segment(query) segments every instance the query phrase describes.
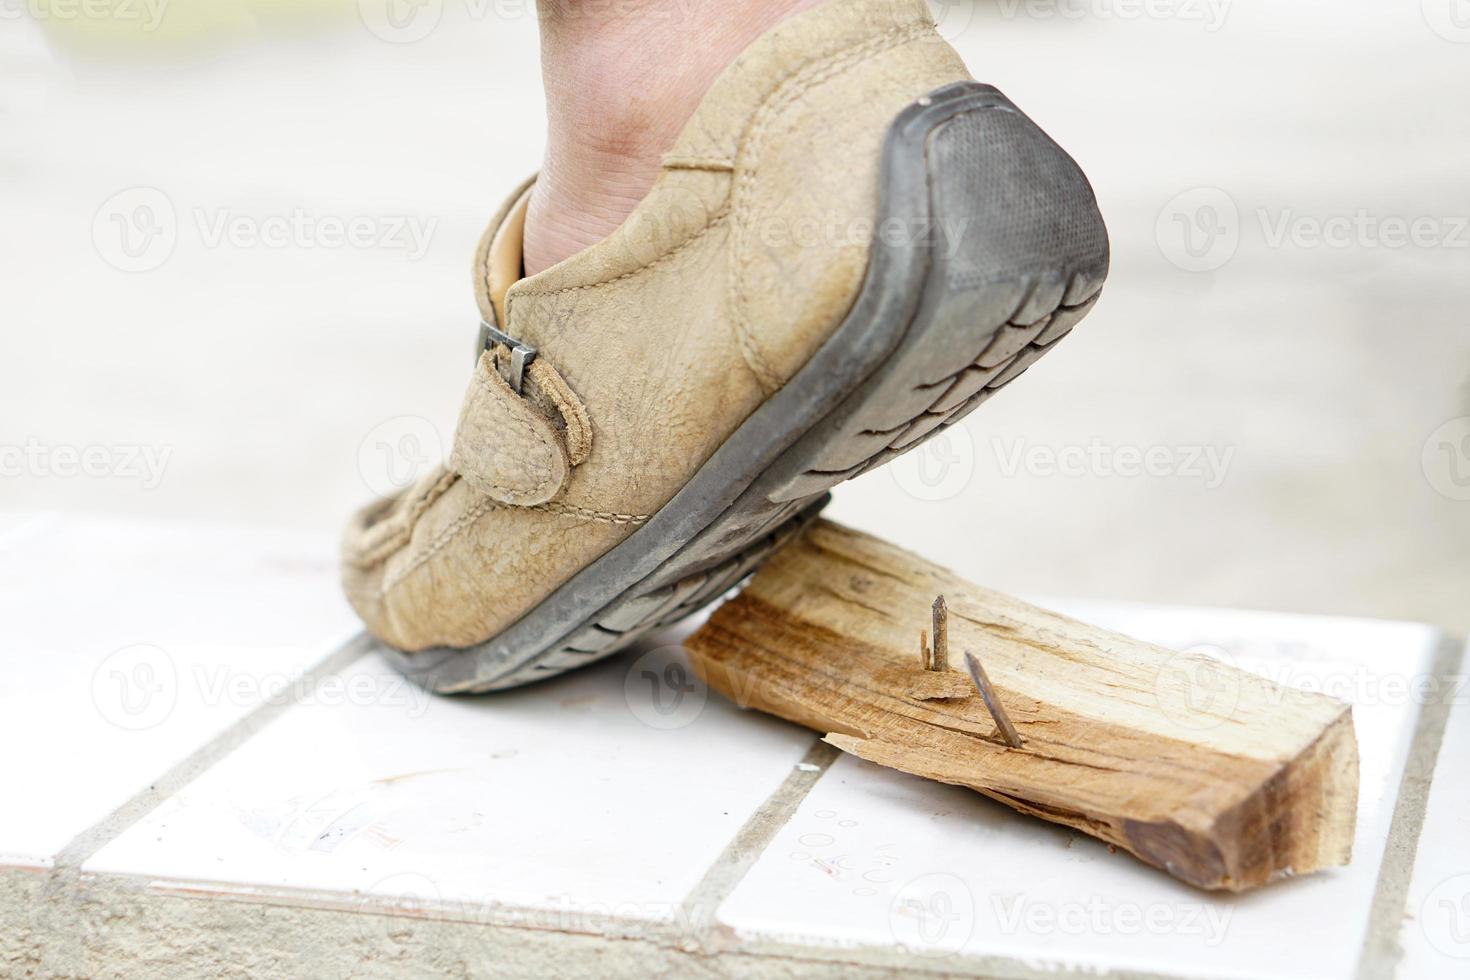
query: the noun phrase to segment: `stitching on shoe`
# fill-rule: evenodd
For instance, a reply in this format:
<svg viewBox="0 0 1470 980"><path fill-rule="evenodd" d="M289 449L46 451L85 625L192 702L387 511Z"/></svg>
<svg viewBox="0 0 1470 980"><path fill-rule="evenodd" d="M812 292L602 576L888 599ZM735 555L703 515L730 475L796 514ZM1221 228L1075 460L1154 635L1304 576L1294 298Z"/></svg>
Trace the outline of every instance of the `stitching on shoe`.
<svg viewBox="0 0 1470 980"><path fill-rule="evenodd" d="M413 527L421 515L448 490L459 478L458 474L446 470L439 479L415 499L400 501L400 506L407 506L406 513L383 516L382 521L396 521L399 526L381 540L353 555L353 565L366 568L377 564L410 543ZM365 534L370 534L372 529L365 529Z"/></svg>
<svg viewBox="0 0 1470 980"><path fill-rule="evenodd" d="M593 510L561 502L551 501L529 508L589 519L600 523L640 525L648 521L652 515L629 514Z"/></svg>
<svg viewBox="0 0 1470 980"><path fill-rule="evenodd" d="M731 193L733 214L730 270L727 277L728 301L737 341L751 371L767 390L779 389L782 381L757 346L739 300L744 290L744 262L739 260L743 251L744 233L750 210L749 191L753 185L763 138L770 124L805 93L878 54L933 33L932 23L892 28L880 35L802 68L782 82L758 108L737 153L741 163Z"/></svg>
<svg viewBox="0 0 1470 980"><path fill-rule="evenodd" d="M544 399L550 402L552 409L560 418L562 425L561 430L569 464L573 467L583 464L590 455L593 436L591 422L585 406L555 368L542 358L537 358L530 364L526 375L535 390L539 391Z"/></svg>
<svg viewBox="0 0 1470 980"><path fill-rule="evenodd" d="M486 497L476 503L474 507L462 514L439 532L431 542L411 559L408 565L392 576L386 576L378 590L378 598L384 598L397 585L424 565L466 527L491 510L503 506L492 498Z"/></svg>
<svg viewBox="0 0 1470 980"><path fill-rule="evenodd" d="M396 574L384 580L376 592L376 599L385 598L390 591L429 561L467 527L488 512L508 508L491 498L485 497L439 532L429 544L410 559L409 563ZM599 523L642 525L653 515L627 514L594 510L559 502L549 502L521 509L541 511L586 519Z"/></svg>
<svg viewBox="0 0 1470 980"><path fill-rule="evenodd" d="M667 262L700 240L708 233L722 225L730 216L728 208L721 208L705 226L675 247L646 264L612 278L596 282L568 286L550 290L522 290L510 296L506 319L510 319L511 307L516 299L531 296L548 297L570 292L599 289L638 276Z"/></svg>

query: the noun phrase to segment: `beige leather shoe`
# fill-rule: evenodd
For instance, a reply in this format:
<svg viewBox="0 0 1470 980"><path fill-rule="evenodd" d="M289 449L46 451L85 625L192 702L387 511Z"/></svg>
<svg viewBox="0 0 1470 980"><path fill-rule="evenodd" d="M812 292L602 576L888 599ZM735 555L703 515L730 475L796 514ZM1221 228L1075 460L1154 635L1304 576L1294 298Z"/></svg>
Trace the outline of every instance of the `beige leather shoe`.
<svg viewBox="0 0 1470 980"><path fill-rule="evenodd" d="M823 504L827 488L891 459L959 418L1019 374L1080 319L1095 301L1108 266L1107 237L1090 188L1072 160L996 89L972 82L955 52L936 34L924 0L834 0L778 25L720 76L677 141L652 192L614 235L548 270L521 280L521 240L529 183L496 216L475 259L475 282L482 323L476 362L449 461L404 494L359 512L345 534L344 579L351 602L401 667L436 691L477 691L514 686L590 662L722 595Z"/></svg>

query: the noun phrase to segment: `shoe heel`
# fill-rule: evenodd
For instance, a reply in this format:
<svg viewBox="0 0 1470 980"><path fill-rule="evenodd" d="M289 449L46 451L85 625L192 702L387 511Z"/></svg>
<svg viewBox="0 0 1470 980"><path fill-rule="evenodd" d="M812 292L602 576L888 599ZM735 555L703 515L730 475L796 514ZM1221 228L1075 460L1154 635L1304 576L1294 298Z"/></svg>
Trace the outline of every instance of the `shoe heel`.
<svg viewBox="0 0 1470 980"><path fill-rule="evenodd" d="M917 293L910 321L875 371L788 454L786 477L768 491L770 501L785 502L808 497L887 462L959 420L1025 371L1094 306L1109 267L1108 235L1090 185L1072 158L995 88L967 81L942 88L908 107L892 124L885 146L879 228L900 228L896 247L879 235L859 305L903 307L894 297L870 293ZM922 286L914 288L914 265L922 265Z"/></svg>

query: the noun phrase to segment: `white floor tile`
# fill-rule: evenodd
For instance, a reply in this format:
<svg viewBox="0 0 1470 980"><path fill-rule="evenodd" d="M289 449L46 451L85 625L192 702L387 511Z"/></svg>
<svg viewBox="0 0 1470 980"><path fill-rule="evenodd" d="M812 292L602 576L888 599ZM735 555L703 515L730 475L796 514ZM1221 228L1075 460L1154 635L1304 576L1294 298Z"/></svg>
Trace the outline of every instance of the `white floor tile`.
<svg viewBox="0 0 1470 980"><path fill-rule="evenodd" d="M17 548L24 539L39 533L61 521L61 515L55 512L2 511L0 515L0 550Z"/></svg>
<svg viewBox="0 0 1470 980"><path fill-rule="evenodd" d="M1470 668L1470 648L1459 673L1446 692L1453 704L1437 763L1407 904L1401 942L1404 952L1398 975L1403 980L1459 980L1470 975L1470 778Z"/></svg>
<svg viewBox="0 0 1470 980"><path fill-rule="evenodd" d="M4 782L17 790L0 809L0 864L47 867L66 844L341 643L354 632L354 619L338 593L330 542L311 537L237 529L136 523L44 515L0 530L0 739L5 747Z"/></svg>
<svg viewBox="0 0 1470 980"><path fill-rule="evenodd" d="M1084 835L1022 817L967 790L944 786L844 757L828 771L720 911L720 919L745 939L774 939L833 946L903 946L917 956L995 956L1046 970L1133 970L1187 976L1327 978L1353 975L1367 925L1369 907L1418 707L1391 682L1426 671L1438 634L1413 625L1089 603L1052 603L1071 614L1171 646L1197 646L1288 681L1352 693L1362 761L1359 820L1354 863L1347 868L1281 883L1236 899L1193 890Z"/></svg>
<svg viewBox="0 0 1470 980"><path fill-rule="evenodd" d="M534 909L531 919L549 927L591 932L604 914L642 921L668 921L739 829L814 744L813 734L765 716L742 712L686 681L682 660L666 648L612 660L532 687L480 698L432 698L409 686L374 655L346 671L344 695L293 709L90 860L84 870L146 876L160 886L240 894L287 893L302 902L363 902L390 907L431 908L446 916L484 922Z"/></svg>

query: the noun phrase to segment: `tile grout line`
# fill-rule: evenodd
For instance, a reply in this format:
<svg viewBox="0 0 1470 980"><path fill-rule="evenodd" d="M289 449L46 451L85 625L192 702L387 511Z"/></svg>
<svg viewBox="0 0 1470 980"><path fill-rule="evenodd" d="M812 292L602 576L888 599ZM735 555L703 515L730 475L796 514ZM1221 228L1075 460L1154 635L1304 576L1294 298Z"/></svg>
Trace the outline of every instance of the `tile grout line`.
<svg viewBox="0 0 1470 980"><path fill-rule="evenodd" d="M1362 980L1387 980L1395 975L1404 952L1400 938L1404 923L1405 908L1417 861L1418 851L1438 759L1456 697L1449 695L1428 701L1420 710L1398 791L1379 874L1370 907L1368 928L1355 975ZM1451 679L1467 667L1463 643L1443 633L1429 675L1438 679Z"/></svg>
<svg viewBox="0 0 1470 980"><path fill-rule="evenodd" d="M340 672L368 653L373 645L372 637L360 631L303 672L281 690L257 706L158 776L148 785L70 841L58 852L54 860L54 870L79 872L83 864L95 854L268 725L298 703L297 693L312 690L324 679Z"/></svg>
<svg viewBox="0 0 1470 980"><path fill-rule="evenodd" d="M701 879L690 891L680 906L680 920L687 928L688 936L707 953L717 953L721 944L713 942L717 910L741 882L781 829L785 827L819 780L843 752L818 738L782 782L739 829Z"/></svg>

